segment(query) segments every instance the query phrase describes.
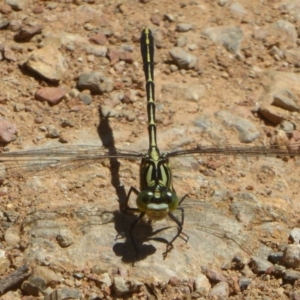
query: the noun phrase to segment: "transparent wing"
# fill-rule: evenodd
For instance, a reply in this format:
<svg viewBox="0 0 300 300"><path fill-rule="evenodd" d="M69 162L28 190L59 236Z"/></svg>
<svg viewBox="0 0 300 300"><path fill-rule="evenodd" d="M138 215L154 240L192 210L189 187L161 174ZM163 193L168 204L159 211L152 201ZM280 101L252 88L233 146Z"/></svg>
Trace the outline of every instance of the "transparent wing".
<svg viewBox="0 0 300 300"><path fill-rule="evenodd" d="M190 236L189 243L194 244L195 248L203 252L203 255L208 255L207 251L216 252L221 255L223 251L229 255L239 251L243 251L251 255L263 250L263 241L262 236L265 231L269 232L272 228L277 229L279 220L285 225L288 233L288 225L291 221L287 212L282 209L263 204L259 200L254 197L250 201L246 201L242 194L236 196L234 200L227 203L210 203L192 199L188 199L182 206L185 211L185 216L184 233ZM268 233L268 238L271 239Z"/></svg>
<svg viewBox="0 0 300 300"><path fill-rule="evenodd" d="M300 156L300 141L295 143L291 143L287 145L281 145L259 146L251 146L231 145L227 145L223 147L216 147L209 145L202 146L198 146L195 148L191 149L177 150L169 152L168 155L169 157L184 156L195 154L210 156L215 155L236 155L259 156Z"/></svg>
<svg viewBox="0 0 300 300"><path fill-rule="evenodd" d="M104 159L115 159L119 158L130 159L136 159L141 158L143 154L133 151L126 150L122 151L118 151L114 149L110 150L105 149L98 146L82 145L76 145L74 146L69 146L23 151L4 152L0 153L0 161L1 165L0 168L1 178L5 172L5 174L16 175L26 175L34 173L42 174L43 172L48 173L50 169L56 172L61 172L78 168L84 165L95 163Z"/></svg>
<svg viewBox="0 0 300 300"><path fill-rule="evenodd" d="M4 152L0 153L0 161L27 160L32 160L37 159L41 160L64 159L91 159L114 158L139 158L144 155L135 151L125 150L117 151L116 149L110 150L105 149L98 146L84 145L68 145L70 146L57 147L45 149L30 150L26 151Z"/></svg>
<svg viewBox="0 0 300 300"><path fill-rule="evenodd" d="M139 152L128 150L105 149L98 146L84 145L69 145L61 147L23 151L4 152L0 153L0 174L3 178L3 174L18 175L24 175L47 172L50 170L57 172L62 172L74 169L106 159L116 159L120 158L127 159L140 159L144 154ZM237 156L241 155L252 156L300 156L300 143L296 142L288 145L254 146L228 145L221 147L217 147L209 145L202 146L198 146L192 149L175 150L167 153L169 157L188 156L198 154L204 156L225 155L232 155Z"/></svg>

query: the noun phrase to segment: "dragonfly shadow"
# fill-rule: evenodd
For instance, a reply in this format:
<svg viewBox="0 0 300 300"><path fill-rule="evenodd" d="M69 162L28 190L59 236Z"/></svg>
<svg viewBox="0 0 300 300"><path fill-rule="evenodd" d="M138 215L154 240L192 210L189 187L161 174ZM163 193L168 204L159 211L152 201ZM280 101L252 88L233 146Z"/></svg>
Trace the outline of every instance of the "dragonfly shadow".
<svg viewBox="0 0 300 300"><path fill-rule="evenodd" d="M121 185L119 173L120 167L120 163L117 158L111 157L110 160L111 183L115 188L119 201L119 211L116 211L114 216L115 228L118 233L116 240L125 239L125 242L117 242L113 248L113 250L117 256L121 256L124 263L133 263L137 260L142 260L156 252L156 248L152 245L147 244L148 241L155 240L166 244L168 243L167 239L154 237L157 233L166 229L167 228L163 228L154 232L150 223L148 223L143 220L138 223L134 228L133 233L135 243L138 250L139 250L138 256L136 259L136 252L129 235L130 227L137 217L138 216L122 213L123 209L126 205L127 194L123 185ZM98 128L98 134L104 146L108 151L109 155L117 155L112 128L110 126L108 117L104 117L101 113L101 109L99 109L99 116L100 122Z"/></svg>
<svg viewBox="0 0 300 300"><path fill-rule="evenodd" d="M130 237L123 233L125 232L129 232L130 225L134 222L136 216L132 215L126 215L121 213L126 205L127 194L123 185L121 185L119 173L120 167L120 163L117 158L110 158L110 163L111 183L115 189L119 200L119 211L115 212L115 227L119 237L125 238L125 242L115 244L113 249L117 256L122 256L125 263L135 263L135 250L132 244ZM101 113L101 107L99 110L99 116L100 122L98 128L98 134L104 146L108 151L110 155L117 155L117 150L115 146L114 138L112 129L109 123L109 117L104 117ZM136 241L137 246L140 251L139 259L142 259L154 253L156 250L153 246L143 245L146 238L152 231L152 226L149 224L142 229L139 229L139 225L133 234L137 234L140 238Z"/></svg>
<svg viewBox="0 0 300 300"><path fill-rule="evenodd" d="M99 116L100 122L97 129L98 133L103 145L108 151L109 155L117 155L117 150L115 146L114 138L112 129L109 123L109 117L104 117L101 113L101 107L99 110ZM125 187L121 183L119 173L120 167L120 163L117 158L110 158L111 183L115 189L119 200L119 204L120 212L125 205L126 199L126 194Z"/></svg>
<svg viewBox="0 0 300 300"><path fill-rule="evenodd" d="M121 256L124 263L134 263L138 260L142 260L156 252L155 246L149 245L145 245L144 242L146 242L148 236L152 234L152 229L151 225L144 222L139 222L134 229L133 234L136 245L139 250L139 254L137 260L135 256L137 254L130 238L129 233L130 227L137 217L136 215L126 214L120 212L116 212L114 220L115 220L116 231L120 233L116 237L116 244L114 245L113 250L117 256Z"/></svg>
<svg viewBox="0 0 300 300"><path fill-rule="evenodd" d="M155 253L157 249L152 245L146 243L153 241L168 244L168 240L162 237L156 237L156 235L165 230L171 228L170 226L164 227L157 230L153 230L152 224L148 222L143 219L134 227L133 234L134 240L137 248L139 252L136 258L136 251L133 245L129 234L130 228L132 223L136 220L137 216L132 214L124 214L119 212L115 212L114 221L115 221L116 231L121 233L116 236L116 243L113 248L113 250L117 256L122 256L122 261L125 263L134 263L142 260ZM121 240L124 239L124 242Z"/></svg>

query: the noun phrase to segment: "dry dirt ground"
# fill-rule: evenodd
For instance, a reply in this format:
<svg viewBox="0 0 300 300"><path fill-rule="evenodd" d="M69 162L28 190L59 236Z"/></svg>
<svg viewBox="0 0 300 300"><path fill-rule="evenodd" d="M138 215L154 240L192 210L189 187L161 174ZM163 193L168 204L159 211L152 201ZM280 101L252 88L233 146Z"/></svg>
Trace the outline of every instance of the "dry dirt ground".
<svg viewBox="0 0 300 300"><path fill-rule="evenodd" d="M147 26L153 31L156 43L155 62L158 143L161 150L190 149L198 145L212 145L219 148L232 143L243 147L268 146L279 140L289 144L298 142L300 119L299 110L300 8L299 1L285 0L228 0L160 1L156 0L100 1L58 1L6 1L0 4L0 116L11 123L1 126L3 144L0 160L7 160L4 155L16 151L29 151L29 156L2 163L0 196L0 291L2 299L155 299L300 299L300 264L299 235L290 236L292 228L298 228L300 160L295 156L276 157L257 155L211 155L173 158L172 163L175 189L180 196L190 194L185 205L185 232L189 237L187 244L182 237L175 241L173 251L163 260L166 243L174 234L174 227L158 231L174 224L167 220L150 226L146 221L139 224L134 232L141 254L133 267L134 251L128 235L130 225L135 218L119 213L119 202L124 200L130 187L139 185L139 159L101 160L101 154L116 149L146 153L148 141L147 132L146 97L139 41L141 30ZM90 85L80 86L81 75L101 72L103 90L96 90ZM79 145L98 154L98 159L73 160ZM178 46L193 63L184 67L169 52ZM25 264L29 267L14 285L5 287L9 275ZM62 151L68 149L68 157L57 157L53 151ZM44 98L40 96L46 87L54 87ZM117 235L124 232L125 238L115 239ZM41 64L37 67L32 66L34 61ZM46 152L49 157L39 158Z"/></svg>

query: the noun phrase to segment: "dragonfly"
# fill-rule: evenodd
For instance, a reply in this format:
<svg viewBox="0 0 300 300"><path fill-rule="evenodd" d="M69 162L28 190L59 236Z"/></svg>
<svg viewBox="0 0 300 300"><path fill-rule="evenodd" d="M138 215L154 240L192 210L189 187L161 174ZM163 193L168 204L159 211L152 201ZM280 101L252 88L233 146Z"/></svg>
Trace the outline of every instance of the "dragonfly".
<svg viewBox="0 0 300 300"><path fill-rule="evenodd" d="M180 236L187 242L188 236L183 233L185 214L182 204L187 195L180 198L174 190L172 178L172 171L169 163L169 159L176 157L199 155L203 156L224 155L231 155L236 156L240 155L253 156L300 156L299 147L300 143L293 143L288 146L284 145L256 146L226 145L222 147L217 147L209 145L202 146L202 145L189 149L180 149L163 153L160 152L157 141L157 131L154 73L154 55L155 47L153 35L149 27L142 30L140 41L143 64L143 69L145 77L145 86L147 102L148 130L149 145L147 154L138 152L114 149L114 151L104 150L96 146L84 145L57 147L35 150L6 152L0 153L0 160L6 167L7 171L16 170L17 166L25 165L31 167L34 171L40 168L66 166L76 162L84 165L88 162L96 162L105 159L140 159L140 189L133 187L130 188L126 198L125 204L122 208L123 213L133 213L138 215L131 225L129 231L130 238L136 253L135 258L137 259L139 252L134 236L134 230L137 225L142 219L146 218L152 222L159 221L167 217L171 219L175 224L177 231L173 238L167 243L163 258L165 259L168 253L173 249L175 240ZM129 201L133 193L136 195L136 207L130 207Z"/></svg>

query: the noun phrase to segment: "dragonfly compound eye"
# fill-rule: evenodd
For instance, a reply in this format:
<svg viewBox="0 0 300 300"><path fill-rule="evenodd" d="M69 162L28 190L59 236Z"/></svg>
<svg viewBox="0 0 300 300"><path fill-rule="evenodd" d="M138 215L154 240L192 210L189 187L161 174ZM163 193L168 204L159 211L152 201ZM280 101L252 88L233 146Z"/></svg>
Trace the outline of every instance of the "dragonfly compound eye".
<svg viewBox="0 0 300 300"><path fill-rule="evenodd" d="M147 190L143 190L138 196L136 202L138 207L141 212L146 212L147 207L148 203L150 203L154 195L152 191Z"/></svg>
<svg viewBox="0 0 300 300"><path fill-rule="evenodd" d="M178 205L179 201L179 200L176 194L169 190L165 191L163 191L161 195L162 199L164 203L168 204L170 212L176 209Z"/></svg>

